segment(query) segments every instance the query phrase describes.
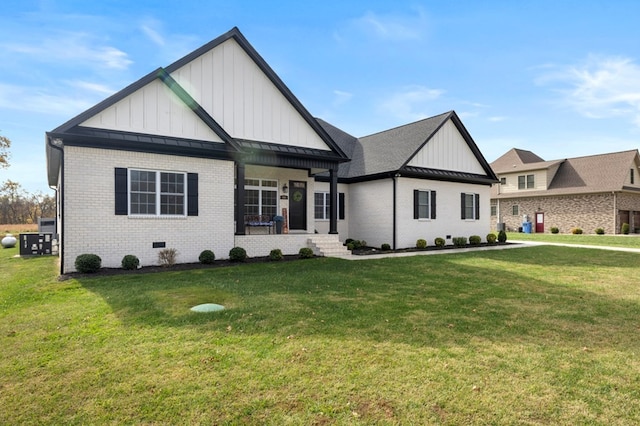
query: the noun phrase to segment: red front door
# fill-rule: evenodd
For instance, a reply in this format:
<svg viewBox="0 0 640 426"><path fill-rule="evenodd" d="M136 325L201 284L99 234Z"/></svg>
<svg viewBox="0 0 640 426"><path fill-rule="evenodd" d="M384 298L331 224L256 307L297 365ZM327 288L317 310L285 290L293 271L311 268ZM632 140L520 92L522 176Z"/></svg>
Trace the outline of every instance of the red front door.
<svg viewBox="0 0 640 426"><path fill-rule="evenodd" d="M544 213L538 212L534 215L536 216L535 225L535 232L538 233L544 233Z"/></svg>

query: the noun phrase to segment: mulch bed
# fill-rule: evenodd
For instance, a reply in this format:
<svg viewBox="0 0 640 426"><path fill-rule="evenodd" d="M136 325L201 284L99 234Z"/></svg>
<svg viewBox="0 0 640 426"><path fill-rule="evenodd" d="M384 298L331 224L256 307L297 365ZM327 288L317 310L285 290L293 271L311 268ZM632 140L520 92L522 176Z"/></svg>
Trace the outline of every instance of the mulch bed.
<svg viewBox="0 0 640 426"><path fill-rule="evenodd" d="M487 247L498 246L513 244L508 242L490 244L485 242L480 244L472 245L468 244L464 247L460 247L453 245L447 245L440 247L434 245L428 246L424 249L414 248L416 247L392 250L386 250L386 251L371 247L366 247L352 251L352 255L362 255L362 256L379 254L398 253L417 252L450 250L454 249Z"/></svg>

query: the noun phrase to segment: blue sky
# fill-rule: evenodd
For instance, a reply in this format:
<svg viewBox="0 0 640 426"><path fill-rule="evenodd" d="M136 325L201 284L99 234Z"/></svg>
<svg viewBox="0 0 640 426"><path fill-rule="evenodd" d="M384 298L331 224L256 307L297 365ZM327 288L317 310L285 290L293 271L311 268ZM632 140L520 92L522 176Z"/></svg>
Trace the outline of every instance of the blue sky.
<svg viewBox="0 0 640 426"><path fill-rule="evenodd" d="M547 160L640 148L640 9L638 1L418 1L204 1L108 1L4 0L0 22L0 133L12 140L11 168L0 170L0 183L11 178L29 191L50 193L46 182L44 134L160 66L166 66L236 25L311 113L358 137L455 109L489 163L513 147L530 150Z"/></svg>

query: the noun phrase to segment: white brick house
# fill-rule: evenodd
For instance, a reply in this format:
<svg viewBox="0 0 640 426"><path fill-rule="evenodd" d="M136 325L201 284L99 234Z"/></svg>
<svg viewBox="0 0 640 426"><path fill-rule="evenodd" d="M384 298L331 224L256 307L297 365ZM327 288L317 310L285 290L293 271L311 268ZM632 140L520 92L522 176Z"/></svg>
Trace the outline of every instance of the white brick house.
<svg viewBox="0 0 640 426"><path fill-rule="evenodd" d="M489 188L497 179L454 111L364 138L355 138L322 121L312 117L236 27L169 66L158 69L104 101L46 134L48 183L57 189L61 273L74 271L75 258L82 253L98 254L104 267L119 267L124 254L138 255L142 265L155 265L161 248L177 248L179 262L195 262L204 249L212 249L218 258L226 258L234 245L244 247L250 256L265 256L273 247L293 255L319 232L343 241L349 237L366 240L370 245L414 246L417 238L480 235L484 237L489 230ZM276 235L273 216L285 216L284 232Z"/></svg>

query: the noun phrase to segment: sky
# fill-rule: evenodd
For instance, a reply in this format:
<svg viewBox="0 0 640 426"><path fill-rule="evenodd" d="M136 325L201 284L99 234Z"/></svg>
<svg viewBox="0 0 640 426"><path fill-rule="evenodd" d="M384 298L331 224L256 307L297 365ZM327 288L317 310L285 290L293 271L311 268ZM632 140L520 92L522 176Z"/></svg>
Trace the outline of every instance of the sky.
<svg viewBox="0 0 640 426"><path fill-rule="evenodd" d="M548 160L640 149L640 2L620 0L457 1L351 0L308 2L302 1L132 0L4 0L0 9L0 134L12 140L10 167L0 171L0 185L9 179L20 183L24 190L52 195L46 179L45 134L159 67L165 67L236 26L313 116L321 118L355 136L364 136L454 109L489 163L512 148L527 149Z"/></svg>

